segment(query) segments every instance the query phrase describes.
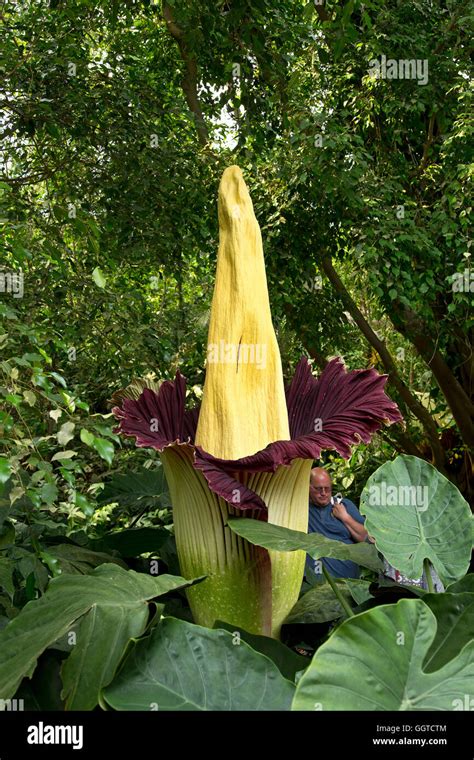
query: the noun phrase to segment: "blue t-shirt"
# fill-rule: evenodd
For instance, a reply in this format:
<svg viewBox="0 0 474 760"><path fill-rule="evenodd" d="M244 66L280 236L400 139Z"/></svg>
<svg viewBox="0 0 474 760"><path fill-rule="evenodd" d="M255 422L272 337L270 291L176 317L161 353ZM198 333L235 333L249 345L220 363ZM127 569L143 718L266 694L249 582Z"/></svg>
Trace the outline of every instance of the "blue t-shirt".
<svg viewBox="0 0 474 760"><path fill-rule="evenodd" d="M352 538L350 532L343 522L331 514L333 506L330 502L324 507L320 507L310 502L309 507L309 518L308 533L317 532L326 537L333 540L338 540L348 544L356 543ZM359 565L349 560L341 560L330 558L321 558L327 571L334 577L359 578ZM343 497L342 502L350 516L360 524L364 524L365 518L360 513L354 503ZM320 560L314 560L307 554L306 567L318 576L322 577L322 570L318 574L316 562Z"/></svg>

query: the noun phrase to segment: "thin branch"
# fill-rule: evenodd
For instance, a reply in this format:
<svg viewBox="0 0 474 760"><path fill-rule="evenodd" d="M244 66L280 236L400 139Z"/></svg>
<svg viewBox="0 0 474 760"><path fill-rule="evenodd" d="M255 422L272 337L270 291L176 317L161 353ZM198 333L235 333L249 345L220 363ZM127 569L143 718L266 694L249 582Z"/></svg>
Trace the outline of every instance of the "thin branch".
<svg viewBox="0 0 474 760"><path fill-rule="evenodd" d="M433 113L430 118L429 122L427 139L426 140L423 147L423 155L419 167L420 172L423 172L426 168L428 164L429 160L429 152L432 145L434 141L434 127L437 114Z"/></svg>
<svg viewBox="0 0 474 760"><path fill-rule="evenodd" d="M324 256L320 261L320 266L328 278L347 309L369 343L378 353L389 376L389 380L399 393L401 398L412 412L421 422L429 440L436 465L443 473L445 470L445 455L439 439L437 427L435 422L427 410L410 390L401 377L398 371L394 360L385 343L376 334L350 295L335 269L329 256Z"/></svg>
<svg viewBox="0 0 474 760"><path fill-rule="evenodd" d="M196 60L189 50L185 40L185 36L183 31L175 22L173 16L172 9L167 2L163 2L163 13L167 26L169 32L176 41L180 51L181 57L185 65L185 73L182 83L182 88L185 95L188 106L194 115L198 137L201 145L206 146L209 141L209 136L204 117L199 101L197 88L198 78L198 69Z"/></svg>
<svg viewBox="0 0 474 760"><path fill-rule="evenodd" d="M315 0L315 8L317 12L320 21L323 22L330 20L330 16L326 9L324 5L324 2L321 2L321 0Z"/></svg>

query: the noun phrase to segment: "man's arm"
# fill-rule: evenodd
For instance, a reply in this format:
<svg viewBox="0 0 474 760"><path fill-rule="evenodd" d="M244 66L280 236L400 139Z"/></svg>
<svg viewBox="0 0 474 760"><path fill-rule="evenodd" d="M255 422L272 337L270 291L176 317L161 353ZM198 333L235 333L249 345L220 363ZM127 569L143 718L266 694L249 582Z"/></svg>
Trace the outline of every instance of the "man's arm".
<svg viewBox="0 0 474 760"><path fill-rule="evenodd" d="M353 540L356 542L362 542L366 540L368 534L364 526L352 517L348 512L344 504L342 502L333 506L332 513L335 517L343 522L349 531Z"/></svg>

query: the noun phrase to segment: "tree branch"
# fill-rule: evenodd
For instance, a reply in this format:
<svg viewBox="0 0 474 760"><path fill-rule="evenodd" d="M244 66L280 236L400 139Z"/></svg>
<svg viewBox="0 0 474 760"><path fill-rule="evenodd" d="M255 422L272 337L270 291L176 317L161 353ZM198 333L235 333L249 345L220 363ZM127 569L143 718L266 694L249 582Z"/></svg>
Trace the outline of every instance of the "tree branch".
<svg viewBox="0 0 474 760"><path fill-rule="evenodd" d="M421 161L419 165L419 171L422 172L426 169L429 161L429 151L434 141L434 127L436 118L436 114L433 113L429 120L428 130L428 134L425 142L423 148L423 155Z"/></svg>
<svg viewBox="0 0 474 760"><path fill-rule="evenodd" d="M186 43L183 30L176 24L174 20L171 6L165 0L163 3L163 15L165 19L169 33L176 41L183 61L185 66L185 73L182 83L182 88L185 95L188 106L194 115L199 142L205 147L209 141L209 136L204 117L199 101L197 88L198 80L198 71L196 59L190 52Z"/></svg>
<svg viewBox="0 0 474 760"><path fill-rule="evenodd" d="M389 381L397 390L405 404L420 421L430 442L435 464L445 474L445 458L444 451L439 440L437 427L431 415L412 393L399 374L393 357L387 348L386 343L378 337L353 300L336 271L329 256L324 256L319 262L321 268L328 278L348 311L369 343L377 352L389 376Z"/></svg>
<svg viewBox="0 0 474 760"><path fill-rule="evenodd" d="M320 22L324 22L330 19L330 17L325 7L324 6L324 2L320 0L315 0L315 6Z"/></svg>
<svg viewBox="0 0 474 760"><path fill-rule="evenodd" d="M430 336L428 327L418 314L411 309L394 300L395 319L389 314L391 320L397 330L412 343L431 371L437 383L445 397L465 444L470 447L474 447L474 424L473 420L474 408L473 403L444 359L435 342Z"/></svg>

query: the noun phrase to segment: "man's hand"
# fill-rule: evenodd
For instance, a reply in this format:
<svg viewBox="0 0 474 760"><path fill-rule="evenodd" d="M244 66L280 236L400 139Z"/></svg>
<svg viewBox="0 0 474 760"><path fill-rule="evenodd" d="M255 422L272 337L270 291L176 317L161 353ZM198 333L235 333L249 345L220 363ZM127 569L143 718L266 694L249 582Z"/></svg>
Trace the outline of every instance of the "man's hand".
<svg viewBox="0 0 474 760"><path fill-rule="evenodd" d="M356 542L361 542L366 540L368 534L364 526L349 515L346 508L342 502L338 503L334 503L332 511L333 516L343 522L349 531L353 540Z"/></svg>
<svg viewBox="0 0 474 760"><path fill-rule="evenodd" d="M337 503L337 502L333 504L332 515L343 522L344 522L349 515L343 503L341 502Z"/></svg>

